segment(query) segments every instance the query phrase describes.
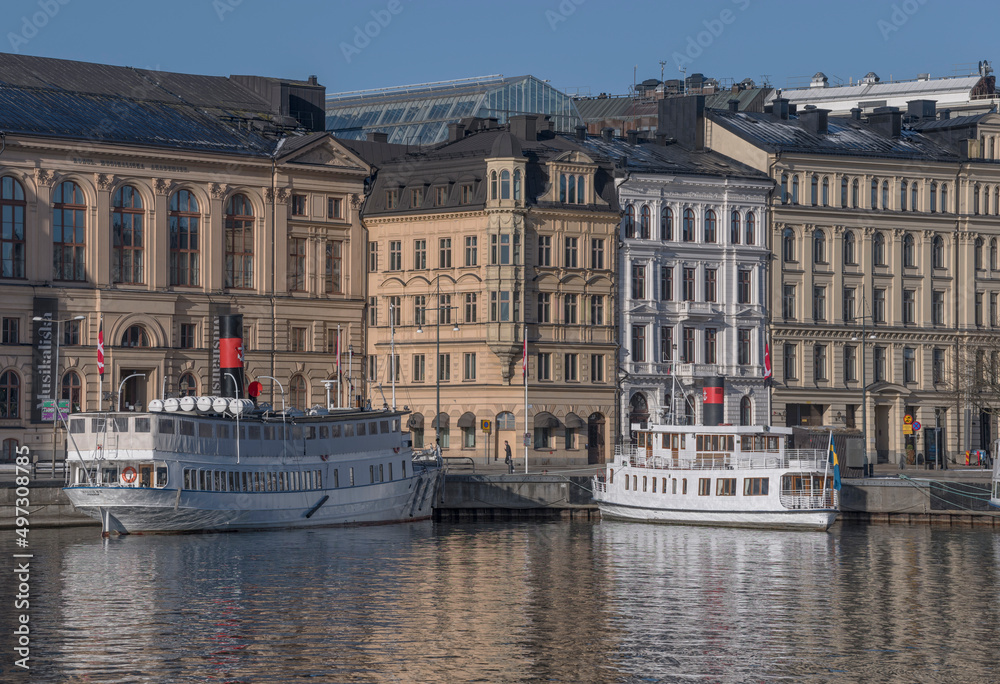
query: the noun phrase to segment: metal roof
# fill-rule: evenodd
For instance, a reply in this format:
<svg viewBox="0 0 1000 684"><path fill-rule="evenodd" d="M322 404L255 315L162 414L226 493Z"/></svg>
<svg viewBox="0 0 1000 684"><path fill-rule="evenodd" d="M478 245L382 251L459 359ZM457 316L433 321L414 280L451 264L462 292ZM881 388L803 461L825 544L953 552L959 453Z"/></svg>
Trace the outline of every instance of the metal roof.
<svg viewBox="0 0 1000 684"><path fill-rule="evenodd" d="M676 144L666 145L647 140L631 144L625 139L615 138L610 141L598 136L588 136L586 141L576 141L595 158L611 160L624 170L642 173L684 174L697 175L730 176L768 181L767 174L711 150L695 151L686 149Z"/></svg>

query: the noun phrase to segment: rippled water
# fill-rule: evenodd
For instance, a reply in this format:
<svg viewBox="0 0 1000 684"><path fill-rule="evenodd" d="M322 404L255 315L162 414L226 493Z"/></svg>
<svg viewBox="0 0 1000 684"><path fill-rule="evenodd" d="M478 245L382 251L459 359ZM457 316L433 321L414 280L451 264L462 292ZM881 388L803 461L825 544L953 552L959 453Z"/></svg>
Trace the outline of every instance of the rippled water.
<svg viewBox="0 0 1000 684"><path fill-rule="evenodd" d="M32 670L28 679L17 675L9 647L3 650L0 681L61 682L688 682L765 682L799 680L818 682L997 682L1000 535L988 529L836 525L830 533L725 530L605 522L457 525L429 524L214 535L128 537L101 541L98 529L32 530ZM13 589L8 573L0 582L0 623L8 640Z"/></svg>

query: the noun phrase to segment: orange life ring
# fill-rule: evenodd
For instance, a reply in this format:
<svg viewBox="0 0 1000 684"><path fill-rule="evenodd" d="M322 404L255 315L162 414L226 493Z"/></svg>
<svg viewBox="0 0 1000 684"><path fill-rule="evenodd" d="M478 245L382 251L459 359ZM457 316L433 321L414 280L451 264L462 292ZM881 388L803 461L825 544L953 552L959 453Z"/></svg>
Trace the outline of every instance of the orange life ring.
<svg viewBox="0 0 1000 684"><path fill-rule="evenodd" d="M126 483L130 483L134 482L137 476L136 470L133 467L129 466L122 470L122 478Z"/></svg>

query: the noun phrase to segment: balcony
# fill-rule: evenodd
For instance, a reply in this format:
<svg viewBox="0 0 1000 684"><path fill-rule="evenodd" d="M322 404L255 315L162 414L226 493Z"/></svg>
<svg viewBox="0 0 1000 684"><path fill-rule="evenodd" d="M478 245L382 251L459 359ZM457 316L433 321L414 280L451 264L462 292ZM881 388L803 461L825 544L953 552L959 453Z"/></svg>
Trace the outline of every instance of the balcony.
<svg viewBox="0 0 1000 684"><path fill-rule="evenodd" d="M712 318L720 313L716 308L716 304L708 302L685 301L681 303L678 308L678 312L692 318Z"/></svg>

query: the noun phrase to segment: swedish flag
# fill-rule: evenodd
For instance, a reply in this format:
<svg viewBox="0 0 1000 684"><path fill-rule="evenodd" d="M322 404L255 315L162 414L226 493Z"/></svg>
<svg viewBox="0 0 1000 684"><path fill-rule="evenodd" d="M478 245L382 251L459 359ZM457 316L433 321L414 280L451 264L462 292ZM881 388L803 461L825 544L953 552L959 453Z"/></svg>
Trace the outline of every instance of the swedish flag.
<svg viewBox="0 0 1000 684"><path fill-rule="evenodd" d="M839 464L839 459L835 449L832 431L830 435L828 462L833 466L834 489L839 491L841 488L841 480Z"/></svg>

